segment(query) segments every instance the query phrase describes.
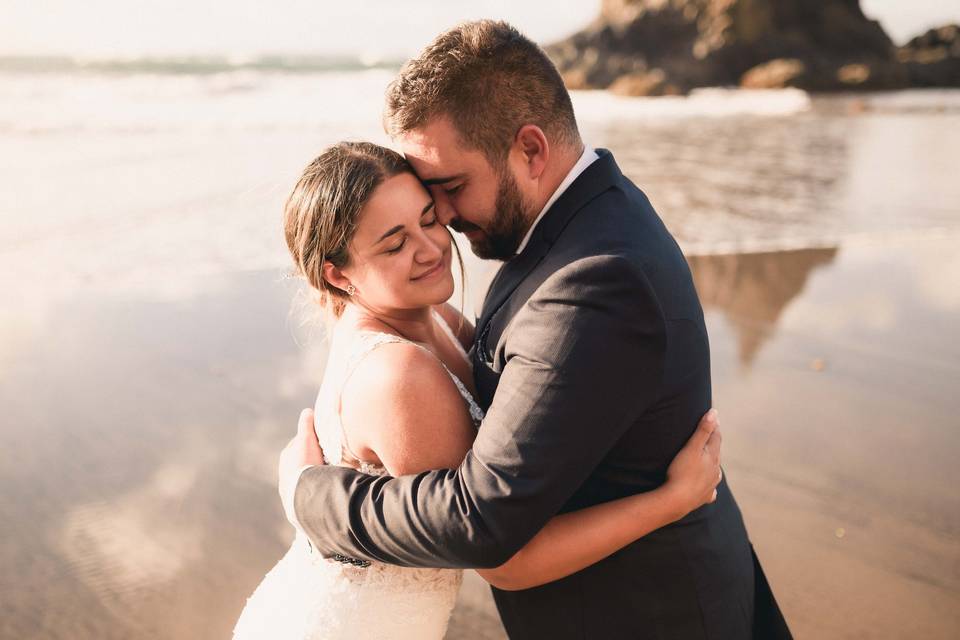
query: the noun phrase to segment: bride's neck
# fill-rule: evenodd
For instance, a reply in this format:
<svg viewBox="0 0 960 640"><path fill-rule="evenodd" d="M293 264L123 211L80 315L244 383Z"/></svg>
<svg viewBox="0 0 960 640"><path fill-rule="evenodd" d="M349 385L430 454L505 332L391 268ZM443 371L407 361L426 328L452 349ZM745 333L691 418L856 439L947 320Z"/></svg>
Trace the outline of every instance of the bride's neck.
<svg viewBox="0 0 960 640"><path fill-rule="evenodd" d="M355 304L347 304L342 320L346 320L350 325L362 330L370 330L386 332L392 331L411 341L423 343L431 343L434 333L434 326L431 307L425 307L417 309L393 310L375 310Z"/></svg>

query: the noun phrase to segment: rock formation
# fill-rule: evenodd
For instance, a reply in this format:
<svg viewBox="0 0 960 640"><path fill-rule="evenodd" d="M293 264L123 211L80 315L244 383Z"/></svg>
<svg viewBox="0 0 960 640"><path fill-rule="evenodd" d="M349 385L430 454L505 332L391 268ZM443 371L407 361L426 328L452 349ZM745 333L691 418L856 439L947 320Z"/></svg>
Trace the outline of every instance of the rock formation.
<svg viewBox="0 0 960 640"><path fill-rule="evenodd" d="M898 59L907 69L911 86L960 86L960 26L953 24L930 30L910 40L907 44L898 50Z"/></svg>
<svg viewBox="0 0 960 640"><path fill-rule="evenodd" d="M739 85L760 88L792 86L816 91L889 89L910 86L959 86L956 27L948 27L925 34L898 51L879 23L865 17L857 0L603 0L600 16L584 30L547 48L570 88L605 88L628 95L657 95L686 92L695 87Z"/></svg>

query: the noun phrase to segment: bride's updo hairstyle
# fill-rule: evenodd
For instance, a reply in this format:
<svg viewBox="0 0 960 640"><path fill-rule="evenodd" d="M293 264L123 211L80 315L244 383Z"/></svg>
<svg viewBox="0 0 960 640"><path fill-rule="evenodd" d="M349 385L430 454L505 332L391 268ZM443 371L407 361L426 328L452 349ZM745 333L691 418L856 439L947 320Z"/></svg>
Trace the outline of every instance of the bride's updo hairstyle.
<svg viewBox="0 0 960 640"><path fill-rule="evenodd" d="M327 260L340 269L349 263L348 246L355 233L360 213L378 186L393 176L413 170L404 158L395 151L367 142L340 142L328 148L307 166L287 200L284 209L284 229L286 242L294 262L296 274L303 277L319 295L321 305L335 317L342 315L348 294L325 281L322 274L322 266Z"/></svg>

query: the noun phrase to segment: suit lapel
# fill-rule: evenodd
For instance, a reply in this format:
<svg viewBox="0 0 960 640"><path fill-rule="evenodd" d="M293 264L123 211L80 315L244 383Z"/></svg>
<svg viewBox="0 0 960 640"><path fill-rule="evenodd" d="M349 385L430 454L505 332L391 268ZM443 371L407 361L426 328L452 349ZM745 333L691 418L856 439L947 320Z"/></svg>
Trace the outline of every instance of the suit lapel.
<svg viewBox="0 0 960 640"><path fill-rule="evenodd" d="M521 253L505 263L492 284L484 302L482 313L477 326L477 337L484 335L490 321L519 285L548 252L557 238L575 214L592 199L618 182L623 177L610 152L604 149L597 149L598 158L576 179L548 210L535 229L528 244Z"/></svg>
<svg viewBox="0 0 960 640"><path fill-rule="evenodd" d="M493 314L499 309L534 266L536 266L549 249L549 245L544 245L541 239L532 237L530 242L521 254L504 264L493 283L486 298L478 328L484 328Z"/></svg>

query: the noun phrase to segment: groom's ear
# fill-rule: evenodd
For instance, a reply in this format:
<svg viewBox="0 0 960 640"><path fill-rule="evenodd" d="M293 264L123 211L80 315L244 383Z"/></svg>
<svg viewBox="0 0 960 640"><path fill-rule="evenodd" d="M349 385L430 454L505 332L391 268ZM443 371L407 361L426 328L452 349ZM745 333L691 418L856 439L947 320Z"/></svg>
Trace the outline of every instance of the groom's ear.
<svg viewBox="0 0 960 640"><path fill-rule="evenodd" d="M529 124L521 127L518 131L515 138L515 146L520 153L527 171L528 179L538 179L544 172L550 153L549 143L542 129L535 125Z"/></svg>
<svg viewBox="0 0 960 640"><path fill-rule="evenodd" d="M350 280L343 273L343 272L330 261L325 261L322 266L321 272L324 280L331 285L346 292L347 287L351 284Z"/></svg>

